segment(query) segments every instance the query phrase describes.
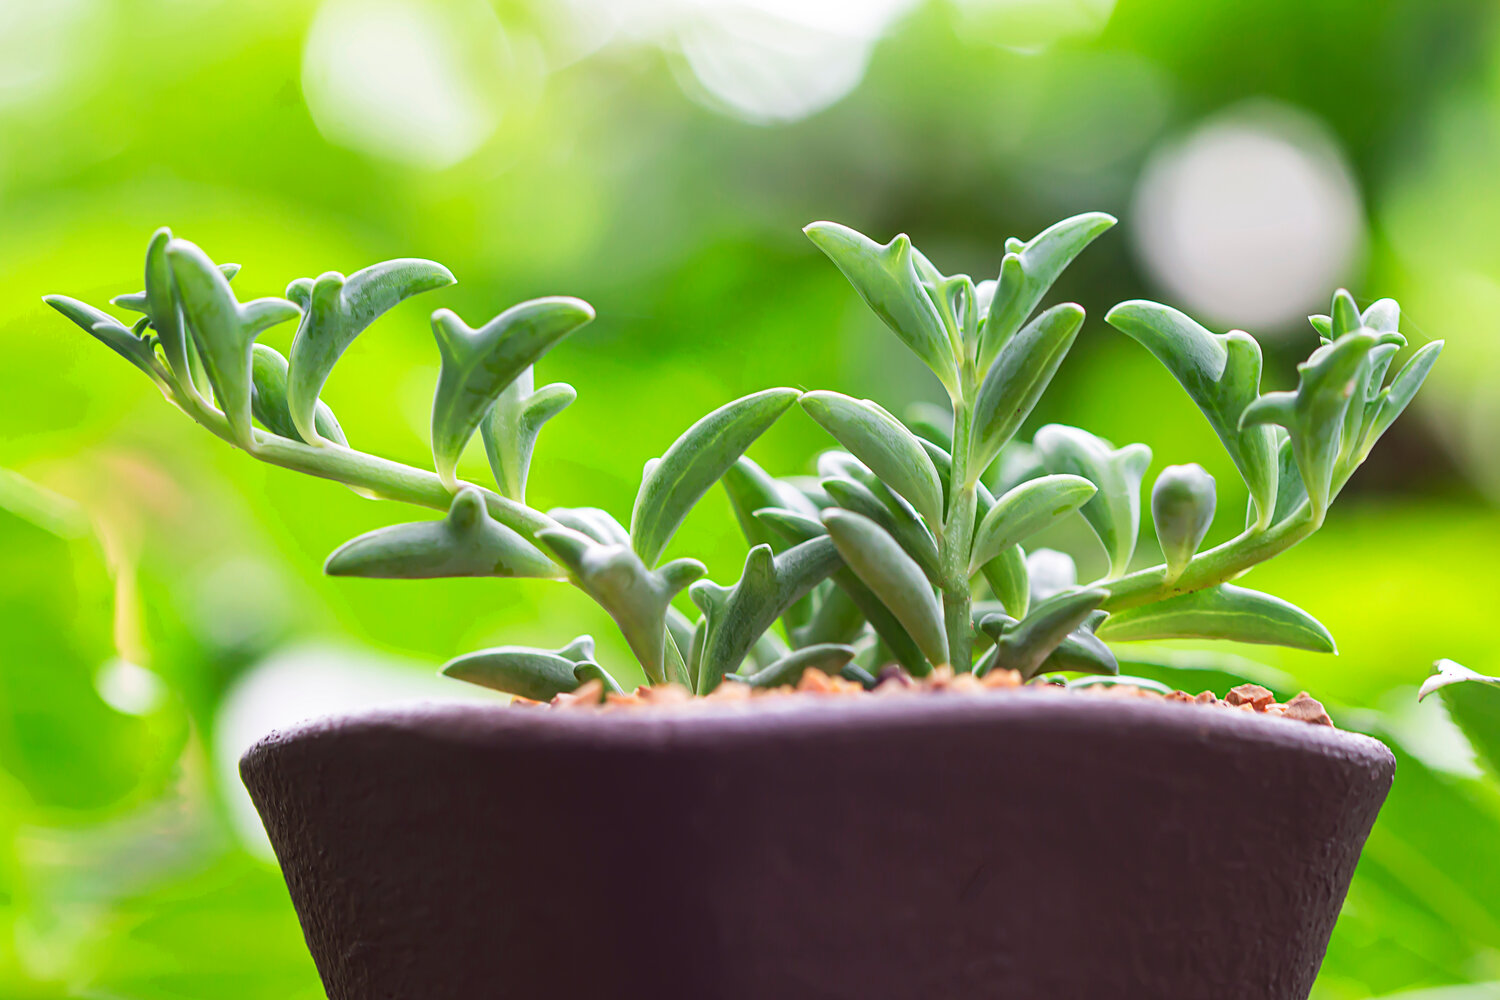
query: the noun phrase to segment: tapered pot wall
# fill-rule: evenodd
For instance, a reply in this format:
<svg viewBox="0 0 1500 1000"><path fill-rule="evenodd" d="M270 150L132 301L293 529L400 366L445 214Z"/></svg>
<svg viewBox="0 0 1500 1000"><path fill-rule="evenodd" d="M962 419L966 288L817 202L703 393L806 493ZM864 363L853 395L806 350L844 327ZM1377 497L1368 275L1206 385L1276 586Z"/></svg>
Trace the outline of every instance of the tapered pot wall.
<svg viewBox="0 0 1500 1000"><path fill-rule="evenodd" d="M1362 846L1391 782L1395 760L1381 743L1359 735L1226 709L1026 691L974 696L798 698L731 706L587 713L431 705L321 721L269 737L246 753L241 771L268 829L317 966L332 1000L453 1000L457 998L586 998L590 1000L1103 998L1300 1000L1308 995Z"/></svg>

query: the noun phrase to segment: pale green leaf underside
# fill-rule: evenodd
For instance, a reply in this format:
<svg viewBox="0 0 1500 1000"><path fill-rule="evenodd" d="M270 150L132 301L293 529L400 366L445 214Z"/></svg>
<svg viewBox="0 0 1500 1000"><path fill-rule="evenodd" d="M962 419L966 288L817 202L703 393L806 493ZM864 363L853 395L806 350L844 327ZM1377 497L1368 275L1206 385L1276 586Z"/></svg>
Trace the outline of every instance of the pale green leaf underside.
<svg viewBox="0 0 1500 1000"><path fill-rule="evenodd" d="M1325 627L1307 613L1278 597L1226 584L1115 612L1098 629L1099 638L1114 641L1131 641L1182 638L1205 638L1274 645L1319 652L1336 653L1335 641Z"/></svg>
<svg viewBox="0 0 1500 1000"><path fill-rule="evenodd" d="M901 495L933 526L940 526L943 518L943 494L937 471L917 437L894 417L870 401L854 399L835 392L817 391L804 394L799 401L803 409L862 463L881 481Z"/></svg>

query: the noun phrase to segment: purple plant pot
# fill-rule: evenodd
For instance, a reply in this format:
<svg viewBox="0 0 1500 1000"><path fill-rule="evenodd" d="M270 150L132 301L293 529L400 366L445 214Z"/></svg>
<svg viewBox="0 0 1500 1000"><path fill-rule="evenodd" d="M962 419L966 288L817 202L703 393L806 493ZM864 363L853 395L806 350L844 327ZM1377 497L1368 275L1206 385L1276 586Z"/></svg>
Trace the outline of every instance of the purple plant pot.
<svg viewBox="0 0 1500 1000"><path fill-rule="evenodd" d="M1395 759L1376 739L1288 720L1183 704L1026 691L967 696L790 698L740 704L599 713L428 705L317 721L263 739L242 758L242 775L265 822L318 968L332 1000L531 1000L752 1000L1074 998L1304 1000L1312 985L1363 844L1391 783Z"/></svg>

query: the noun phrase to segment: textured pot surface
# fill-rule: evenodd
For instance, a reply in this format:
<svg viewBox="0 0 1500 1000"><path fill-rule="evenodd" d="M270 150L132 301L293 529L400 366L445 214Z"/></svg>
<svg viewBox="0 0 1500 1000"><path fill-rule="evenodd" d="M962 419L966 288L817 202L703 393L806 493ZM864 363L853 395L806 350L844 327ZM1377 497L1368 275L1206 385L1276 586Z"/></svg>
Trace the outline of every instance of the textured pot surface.
<svg viewBox="0 0 1500 1000"><path fill-rule="evenodd" d="M1377 740L1304 723L1187 705L1029 691L980 696L803 699L600 714L436 704L325 720L265 738L244 756L241 771L269 831L318 968L332 1000L454 1000L524 998L695 1000L1099 998L1303 1000L1311 987L1365 838L1391 783L1395 760Z"/></svg>

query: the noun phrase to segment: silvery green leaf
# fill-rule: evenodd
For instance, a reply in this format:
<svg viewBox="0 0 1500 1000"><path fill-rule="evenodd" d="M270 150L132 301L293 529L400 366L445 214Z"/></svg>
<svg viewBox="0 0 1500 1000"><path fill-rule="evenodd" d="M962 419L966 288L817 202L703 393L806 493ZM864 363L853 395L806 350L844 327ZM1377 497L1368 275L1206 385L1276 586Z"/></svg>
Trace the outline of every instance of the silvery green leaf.
<svg viewBox="0 0 1500 1000"><path fill-rule="evenodd" d="M1079 509L1102 543L1109 559L1111 577L1117 577L1126 571L1136 543L1139 530L1141 481L1151 459L1151 449L1143 444L1133 444L1114 450L1108 442L1088 432L1077 428L1054 424L1040 428L1033 440L1048 470L1052 474L1066 473L1084 477L1098 486L1098 492Z"/></svg>
<svg viewBox="0 0 1500 1000"><path fill-rule="evenodd" d="M673 560L657 569L648 568L627 544L602 544L586 533L566 527L546 528L537 533L538 540L567 568L572 579L612 616L652 683L665 683L664 648L668 610L672 597L707 571L701 562L690 559Z"/></svg>
<svg viewBox="0 0 1500 1000"><path fill-rule="evenodd" d="M559 568L542 552L514 531L491 518L479 490L467 487L454 496L448 515L440 520L399 525L373 530L346 543L329 556L324 568L327 575L375 578L504 577L558 578Z"/></svg>
<svg viewBox="0 0 1500 1000"><path fill-rule="evenodd" d="M799 401L804 410L843 445L881 481L906 499L931 525L940 526L943 519L943 493L936 469L918 438L894 417L871 401L854 399L835 392L817 391L804 394Z"/></svg>
<svg viewBox="0 0 1500 1000"><path fill-rule="evenodd" d="M1058 222L1025 243L1009 241L983 327L978 358L980 372L987 370L1009 340L1022 326L1060 274L1091 242L1117 221L1105 213L1086 213Z"/></svg>
<svg viewBox="0 0 1500 1000"><path fill-rule="evenodd" d="M848 567L844 566L833 573L831 577L836 586L846 594L900 664L916 677L931 672L931 664L901 622L874 592ZM803 541L828 534L821 521L781 510L767 509L758 511L754 515L790 539Z"/></svg>
<svg viewBox="0 0 1500 1000"><path fill-rule="evenodd" d="M500 492L513 500L524 503L527 478L536 439L543 425L573 402L577 395L573 387L564 383L553 383L533 391L533 369L528 367L500 393L481 425L481 432L490 466Z"/></svg>
<svg viewBox="0 0 1500 1000"><path fill-rule="evenodd" d="M291 418L286 393L288 361L270 346L258 343L253 346L252 361L252 413L270 432L292 440L303 440ZM331 409L320 400L315 411L315 423L320 437L346 447L347 440Z"/></svg>
<svg viewBox="0 0 1500 1000"><path fill-rule="evenodd" d="M988 369L975 398L969 465L971 480L977 480L1025 421L1050 382L1075 339L1084 318L1084 310L1070 303L1055 306L1040 315L1017 334L1007 340L994 365Z"/></svg>
<svg viewBox="0 0 1500 1000"><path fill-rule="evenodd" d="M432 314L432 326L442 360L432 411L432 447L437 473L451 489L456 483L455 469L462 451L499 395L522 373L564 337L591 321L596 314L585 301L568 297L549 297L531 300L509 308L478 329L471 329L453 312L443 308Z"/></svg>
<svg viewBox="0 0 1500 1000"><path fill-rule="evenodd" d="M1446 343L1440 340L1431 342L1418 349L1396 376L1390 386L1380 392L1376 398L1378 405L1369 421L1359 456L1361 462L1367 457L1373 446L1408 405L1422 385Z"/></svg>
<svg viewBox="0 0 1500 1000"><path fill-rule="evenodd" d="M1115 641L1131 641L1182 638L1206 638L1275 645L1326 653L1336 652L1333 637L1312 616L1280 598L1227 584L1221 585L1114 612L1098 631L1100 638Z"/></svg>
<svg viewBox="0 0 1500 1000"><path fill-rule="evenodd" d="M908 407L906 412L907 418L905 423L919 438L937 445L946 452L951 452L952 444L953 414L948 408L929 403L919 402Z"/></svg>
<svg viewBox="0 0 1500 1000"><path fill-rule="evenodd" d="M1332 321L1330 316L1323 314L1308 315L1309 322L1322 341L1327 342L1331 341Z"/></svg>
<svg viewBox="0 0 1500 1000"><path fill-rule="evenodd" d="M1178 577L1198 550L1212 523L1216 505L1216 484L1212 475L1197 464L1167 466L1159 475L1153 487L1151 501L1153 521L1167 567L1166 580L1171 581Z"/></svg>
<svg viewBox="0 0 1500 1000"><path fill-rule="evenodd" d="M687 656L683 653L677 637L669 622L664 639L664 673L668 682L680 685L690 691L694 690L693 672L688 665ZM687 636L690 648L691 630Z"/></svg>
<svg viewBox="0 0 1500 1000"><path fill-rule="evenodd" d="M628 545L629 537L625 529L611 514L599 508L582 507L580 508L555 508L547 512L548 516L563 526L582 533L600 544L609 545Z"/></svg>
<svg viewBox="0 0 1500 1000"><path fill-rule="evenodd" d="M1274 427L1277 437L1277 458L1278 484L1276 505L1270 524L1278 524L1297 510L1308 498L1298 469L1289 438L1283 428ZM1246 523L1247 530L1257 523L1257 511L1252 500L1247 506Z"/></svg>
<svg viewBox="0 0 1500 1000"><path fill-rule="evenodd" d="M1101 611L1093 611L1081 624L1066 635L1043 661L1036 673L1066 672L1108 676L1117 674L1120 667L1113 653L1106 644L1097 638L1094 630L1106 614ZM992 614L984 615L978 625L982 634L995 639L995 644L975 669L976 676L982 676L997 665L1006 649L999 641L1006 631L1015 627L1016 620L1008 614Z"/></svg>
<svg viewBox="0 0 1500 1000"><path fill-rule="evenodd" d="M403 300L422 292L454 284L456 280L447 268L429 260L407 258L381 262L362 269L347 277L333 270L320 275L307 291L303 314L291 348L288 393L291 414L303 440L317 444L315 416L318 397L332 369L352 341L378 317Z"/></svg>
<svg viewBox="0 0 1500 1000"><path fill-rule="evenodd" d="M852 646L840 644L818 644L800 648L742 679L753 687L765 688L796 684L807 669L816 669L833 676L838 676L854 657L855 651Z"/></svg>
<svg viewBox="0 0 1500 1000"><path fill-rule="evenodd" d="M556 652L517 646L507 646L481 650L455 658L440 668L444 675L535 701L550 701L559 694L571 693L588 680L599 679L608 691L621 692L620 686L594 659L593 639L585 634Z"/></svg>
<svg viewBox="0 0 1500 1000"><path fill-rule="evenodd" d="M770 544L777 552L786 547L783 536L755 517L755 511L770 508L785 509L810 518L816 518L819 508L799 490L770 476L748 457L741 456L723 475L722 481L730 500L731 506L745 536L752 546L758 544Z"/></svg>
<svg viewBox="0 0 1500 1000"><path fill-rule="evenodd" d="M716 409L696 422L671 445L661 459L648 464L632 512L630 535L635 550L647 564L654 564L691 508L734 464L754 440L770 427L801 395L796 389L778 387L743 397Z"/></svg>
<svg viewBox="0 0 1500 1000"><path fill-rule="evenodd" d="M147 374L155 381L159 379L154 351L149 340L137 335L115 318L92 306L67 296L52 294L43 297L43 301Z"/></svg>
<svg viewBox="0 0 1500 1000"><path fill-rule="evenodd" d="M185 330L181 309L166 248L172 237L170 229L163 227L155 232L148 246L145 263L145 289L140 292L119 296L111 301L118 306L146 314L147 320L155 331L168 365L179 386L186 392L196 395L207 387L207 377L195 346ZM219 269L227 281L232 279L240 269L238 264L220 264Z"/></svg>
<svg viewBox="0 0 1500 1000"><path fill-rule="evenodd" d="M845 563L894 615L931 664L947 664L949 653L941 609L932 586L918 564L874 521L851 512L831 508L823 513L823 522Z"/></svg>
<svg viewBox="0 0 1500 1000"><path fill-rule="evenodd" d="M993 559L1080 507L1095 495L1097 488L1087 479L1074 475L1049 475L1023 483L997 499L979 523L975 533L969 571L971 575Z"/></svg>
<svg viewBox="0 0 1500 1000"><path fill-rule="evenodd" d="M1067 553L1042 547L1026 556L1026 565L1030 590L1029 597L1030 603L1037 604L1077 585L1077 574L1075 562Z"/></svg>
<svg viewBox="0 0 1500 1000"><path fill-rule="evenodd" d="M1470 743L1487 764L1492 774L1500 778L1500 678L1483 675L1451 660L1441 659L1434 664L1437 672L1423 683L1419 693L1419 700L1439 690L1451 717L1468 738Z"/></svg>
<svg viewBox="0 0 1500 1000"><path fill-rule="evenodd" d="M838 507L855 512L876 522L902 546L917 562L930 579L936 577L938 570L938 546L935 537L911 507L901 504L886 504L871 490L861 483L851 479L831 478L822 480L823 486Z"/></svg>
<svg viewBox="0 0 1500 1000"><path fill-rule="evenodd" d="M859 606L842 586L834 583L815 603L810 615L805 622L790 629L792 646L799 649L826 643L846 644L853 641L865 631L867 621ZM849 573L845 567L831 575L831 579L837 581L840 573Z"/></svg>
<svg viewBox="0 0 1500 1000"><path fill-rule="evenodd" d="M919 279L942 320L954 356L969 356L976 348L980 315L975 307L976 295L974 284L970 276L962 274L948 276L941 273L924 254L912 247L912 257Z"/></svg>
<svg viewBox="0 0 1500 1000"><path fill-rule="evenodd" d="M903 233L884 245L878 244L850 228L831 222L815 222L803 229L812 242L832 260L867 304L938 377L951 395L958 393L957 361L942 318L932 301L918 274L909 238Z"/></svg>
<svg viewBox="0 0 1500 1000"><path fill-rule="evenodd" d="M1361 328L1363 324L1360 312L1351 294L1346 289L1338 289L1333 296L1330 318L1331 339L1335 340L1347 333L1353 332Z"/></svg>
<svg viewBox="0 0 1500 1000"><path fill-rule="evenodd" d="M1090 621L1099 605L1108 594L1104 589L1094 588L1064 592L1039 603L1019 622L1004 615L987 615L980 627L995 640L996 652L987 668L1017 670L1026 681L1045 670L1080 669L1074 666L1047 665L1049 660L1060 656L1057 662L1092 664L1102 668L1094 672L1111 672L1107 666L1113 663L1113 655L1091 634L1077 637L1067 653L1058 652L1070 635Z"/></svg>
<svg viewBox="0 0 1500 1000"><path fill-rule="evenodd" d="M1346 409L1353 404L1351 387L1369 351L1396 334L1374 334L1362 331L1351 332L1314 351L1308 360L1298 366L1299 382L1296 392L1268 392L1247 407L1240 419L1243 426L1273 423L1286 427L1290 437L1294 456L1314 512L1321 517L1329 504Z"/></svg>
<svg viewBox="0 0 1500 1000"><path fill-rule="evenodd" d="M1202 411L1246 482L1261 517L1257 518L1262 528L1272 523L1271 512L1275 509L1277 484L1274 434L1268 426L1240 426L1242 412L1258 397L1262 365L1261 347L1250 335L1238 330L1215 335L1178 310L1153 302L1137 300L1120 303L1106 315L1106 321L1147 348L1168 369Z"/></svg>
<svg viewBox="0 0 1500 1000"><path fill-rule="evenodd" d="M996 598L1009 613L1017 618L1026 616L1030 602L1030 582L1026 554L1020 545L1013 545L982 565L981 571Z"/></svg>
<svg viewBox="0 0 1500 1000"><path fill-rule="evenodd" d="M702 693L712 692L725 674L735 672L757 641L788 607L841 566L839 555L830 539L821 536L798 544L776 556L768 545L755 546L748 554L741 577L732 588L701 580L690 588L690 596L703 613L707 626L697 673L697 690Z"/></svg>
<svg viewBox="0 0 1500 1000"><path fill-rule="evenodd" d="M252 347L256 338L264 329L297 317L300 312L292 302L277 298L260 298L241 305L234 296L227 277L196 245L175 237L168 242L165 251L182 304L183 314L214 393L215 403L224 414L234 439L245 448L253 445L251 398Z"/></svg>

